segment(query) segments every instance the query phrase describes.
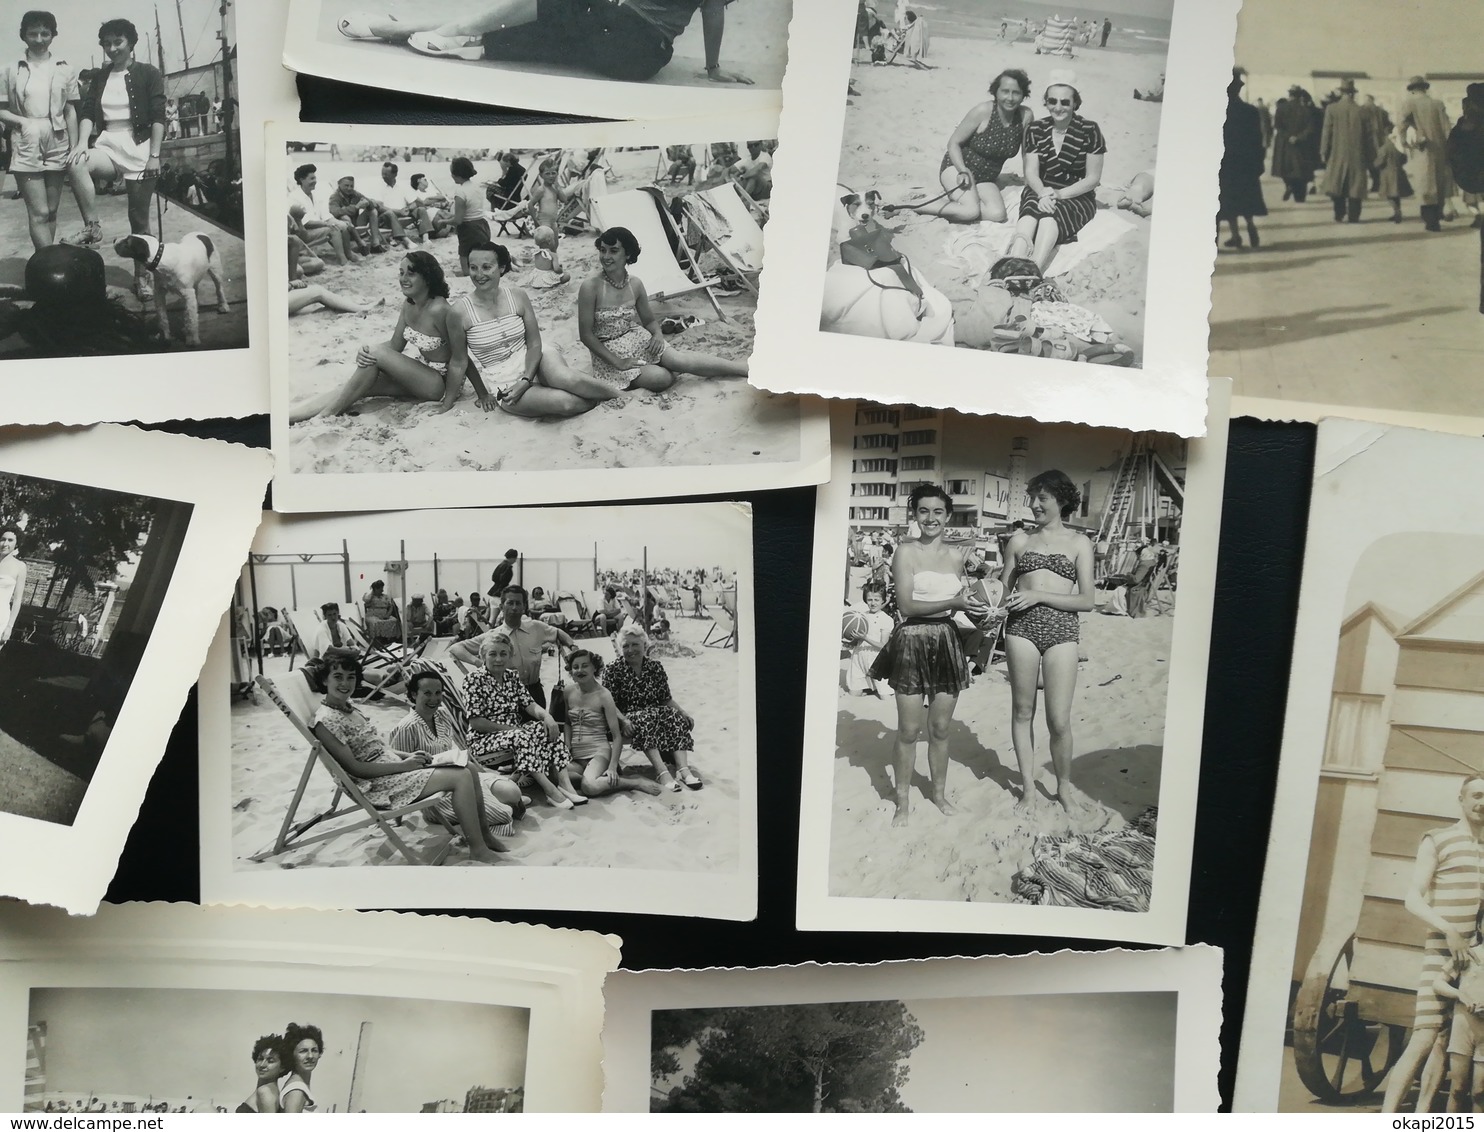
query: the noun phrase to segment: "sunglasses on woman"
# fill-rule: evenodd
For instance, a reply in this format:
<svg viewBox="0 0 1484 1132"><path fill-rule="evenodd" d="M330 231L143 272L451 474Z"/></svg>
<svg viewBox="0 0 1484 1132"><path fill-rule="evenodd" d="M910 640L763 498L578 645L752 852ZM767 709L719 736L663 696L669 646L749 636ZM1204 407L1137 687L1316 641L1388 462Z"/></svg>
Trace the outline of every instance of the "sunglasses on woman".
<svg viewBox="0 0 1484 1132"><path fill-rule="evenodd" d="M1045 103L1049 106L1072 106L1075 102L1071 99L1062 99L1048 98Z"/></svg>

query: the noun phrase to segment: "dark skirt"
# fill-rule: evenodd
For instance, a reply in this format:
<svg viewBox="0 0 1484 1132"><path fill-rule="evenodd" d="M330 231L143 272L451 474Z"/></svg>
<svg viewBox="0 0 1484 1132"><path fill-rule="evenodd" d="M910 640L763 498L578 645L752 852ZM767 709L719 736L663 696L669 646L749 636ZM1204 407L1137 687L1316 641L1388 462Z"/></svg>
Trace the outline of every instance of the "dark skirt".
<svg viewBox="0 0 1484 1132"><path fill-rule="evenodd" d="M957 694L970 685L970 678L967 659L955 625L946 618L932 619L910 619L897 626L869 670L871 679L888 681L896 694L916 695Z"/></svg>
<svg viewBox="0 0 1484 1132"><path fill-rule="evenodd" d="M491 240L491 232L488 222L483 219L465 221L459 224L456 229L459 256L463 257L468 255L473 246Z"/></svg>
<svg viewBox="0 0 1484 1132"><path fill-rule="evenodd" d="M1049 218L1039 209L1039 199L1028 190L1022 193L1019 218L1053 219L1057 222L1059 230L1057 245L1075 242L1078 232L1095 217L1097 209L1095 193L1090 192L1056 202L1053 215Z"/></svg>

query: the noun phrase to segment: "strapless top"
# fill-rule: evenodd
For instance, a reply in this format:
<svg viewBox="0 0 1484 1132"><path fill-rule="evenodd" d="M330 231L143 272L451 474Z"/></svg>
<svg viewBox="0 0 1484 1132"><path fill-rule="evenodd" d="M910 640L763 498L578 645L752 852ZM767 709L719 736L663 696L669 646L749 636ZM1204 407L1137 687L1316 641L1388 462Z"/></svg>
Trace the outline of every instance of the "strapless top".
<svg viewBox="0 0 1484 1132"><path fill-rule="evenodd" d="M1047 570L1074 582L1079 581L1075 562L1067 556L1058 552L1048 553L1026 551L1021 553L1017 559L1015 573L1016 577L1029 572L1040 570Z"/></svg>
<svg viewBox="0 0 1484 1132"><path fill-rule="evenodd" d="M585 708L569 708L567 714L572 730L572 741L574 745L586 743L607 743L609 738L605 714L600 710Z"/></svg>
<svg viewBox="0 0 1484 1132"><path fill-rule="evenodd" d="M959 593L963 585L962 577L955 573L921 570L914 572L912 598L916 601L944 601L952 599Z"/></svg>

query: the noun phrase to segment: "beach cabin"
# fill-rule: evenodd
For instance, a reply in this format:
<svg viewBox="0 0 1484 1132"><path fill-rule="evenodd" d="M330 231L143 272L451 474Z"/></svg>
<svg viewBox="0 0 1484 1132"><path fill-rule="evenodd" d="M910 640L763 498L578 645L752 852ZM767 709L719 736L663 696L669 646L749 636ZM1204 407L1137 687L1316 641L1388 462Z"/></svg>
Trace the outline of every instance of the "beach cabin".
<svg viewBox="0 0 1484 1132"><path fill-rule="evenodd" d="M1423 833L1458 820L1457 796L1462 777L1484 771L1484 576L1483 572L1407 624L1398 626L1385 610L1367 603L1342 623L1292 977L1297 987L1293 1021L1295 1064L1304 1083L1321 1100L1336 1102L1374 1090L1395 1058L1411 1022L1422 961L1423 925L1406 911L1402 901Z"/></svg>

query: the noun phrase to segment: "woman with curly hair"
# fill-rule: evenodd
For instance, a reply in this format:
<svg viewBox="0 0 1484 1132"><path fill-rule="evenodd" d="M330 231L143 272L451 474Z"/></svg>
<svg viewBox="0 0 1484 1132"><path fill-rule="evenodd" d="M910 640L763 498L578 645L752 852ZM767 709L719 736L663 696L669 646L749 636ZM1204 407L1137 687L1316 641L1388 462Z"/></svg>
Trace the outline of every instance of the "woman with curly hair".
<svg viewBox="0 0 1484 1132"><path fill-rule="evenodd" d="M950 136L940 167L940 180L947 198L918 206L906 205L923 214L937 215L957 223L1004 222L1008 215L999 184L1004 163L1021 152L1025 132L1035 115L1024 102L1031 92L1030 78L1024 71L1012 68L998 74L989 86L990 99L973 107Z"/></svg>
<svg viewBox="0 0 1484 1132"><path fill-rule="evenodd" d="M564 691L565 717L564 727L565 738L572 760L582 771L579 787L586 796L593 797L617 791L638 791L653 795L661 792L661 787L644 778L623 775L620 767L623 738L618 710L611 692L597 681L605 666L602 657L584 648L568 655L566 667L574 682Z"/></svg>
<svg viewBox="0 0 1484 1132"><path fill-rule="evenodd" d="M1098 209L1095 192L1101 180L1108 145L1097 123L1081 115L1082 97L1070 80L1049 84L1043 96L1049 115L1028 125L1023 142L1024 187L1020 202L1016 233L1007 254L1030 257L1044 273L1060 245L1076 241L1078 232L1094 218Z"/></svg>
<svg viewBox="0 0 1484 1132"><path fill-rule="evenodd" d="M316 417L341 415L364 398L380 396L435 402L444 399L449 370L450 348L448 286L441 266L432 254L418 250L407 253L400 266L398 280L404 300L392 336L384 343L363 345L357 353L355 373L339 390L312 399L291 409L290 424ZM416 350L416 358L405 353L409 346Z"/></svg>
<svg viewBox="0 0 1484 1132"><path fill-rule="evenodd" d="M257 1082L254 1092L236 1107L235 1113L278 1113L282 1111L279 1081L289 1070L284 1050L283 1035L271 1034L259 1038L252 1048L252 1056Z"/></svg>
<svg viewBox="0 0 1484 1132"><path fill-rule="evenodd" d="M618 634L620 659L605 668L602 679L618 710L621 735L636 749L644 751L655 770L660 786L678 792L682 785L694 790L703 788L703 782L690 763L694 748L693 733L694 721L673 696L663 664L647 655L650 639L638 623L629 623ZM668 753L677 768L673 776L664 762Z"/></svg>
<svg viewBox="0 0 1484 1132"><path fill-rule="evenodd" d="M1080 628L1078 614L1094 609L1093 546L1087 537L1064 524L1080 503L1080 493L1065 472L1050 469L1034 477L1027 486L1036 530L1015 532L1006 546L1002 581L1007 591L1005 645L1012 698L1012 739L1023 782L1023 793L1015 808L1026 811L1036 805L1036 766L1033 727L1039 684L1044 684L1044 714L1056 787L1053 798L1069 811L1084 804L1070 782L1073 747L1070 718L1078 673Z"/></svg>
<svg viewBox="0 0 1484 1132"><path fill-rule="evenodd" d="M283 1037L283 1051L286 1057L289 1074L279 1090L281 1111L285 1113L316 1112L317 1106L310 1088L311 1077L324 1051L323 1034L317 1026L310 1024L302 1025L291 1022L285 1029Z"/></svg>
<svg viewBox="0 0 1484 1132"><path fill-rule="evenodd" d="M965 573L982 565L973 543L947 543L943 539L953 507L950 496L938 484L922 483L909 496L909 517L918 524L919 537L904 539L892 556L891 569L897 607L903 616L868 672L870 679L889 682L894 692L898 718L894 754L895 810L892 826L908 824L910 791L919 734L927 733L931 800L945 815L956 812L945 794L949 732L959 694L972 682L967 659L953 616L960 611L977 622L990 615L991 609L969 591Z"/></svg>

